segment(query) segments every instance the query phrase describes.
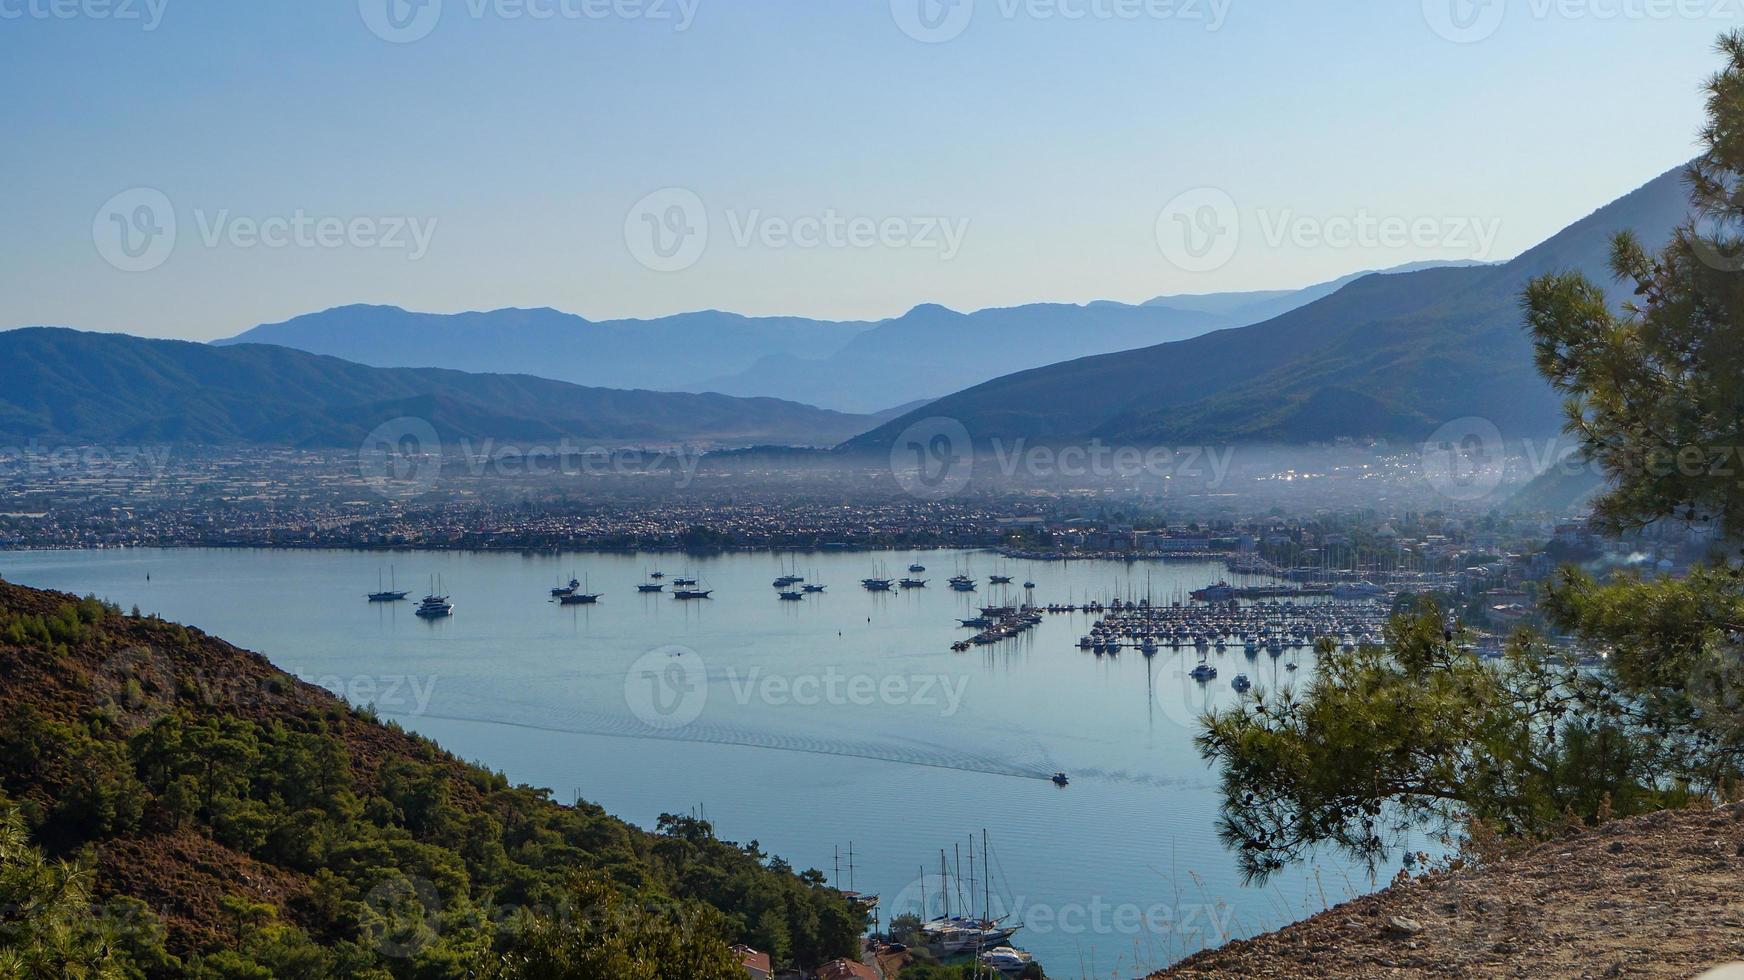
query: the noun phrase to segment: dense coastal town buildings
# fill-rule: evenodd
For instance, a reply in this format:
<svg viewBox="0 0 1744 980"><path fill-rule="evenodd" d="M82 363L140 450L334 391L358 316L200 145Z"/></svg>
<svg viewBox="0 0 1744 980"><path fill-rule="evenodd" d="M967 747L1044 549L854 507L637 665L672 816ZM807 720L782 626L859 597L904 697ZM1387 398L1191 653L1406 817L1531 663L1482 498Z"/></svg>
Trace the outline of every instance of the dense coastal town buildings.
<svg viewBox="0 0 1744 980"><path fill-rule="evenodd" d="M1215 483L1118 473L1098 478L976 471L974 479L935 500L909 491L888 467L799 457L633 455L531 473L462 460L383 471L352 454L289 450L160 448L0 454L0 548L90 548L163 546L527 550L643 550L989 548L1036 560L1091 557L1151 561L1228 556L1233 571L1268 572L1301 580L1382 579L1397 587L1491 597L1474 609L1496 625L1531 615L1530 584L1566 560L1671 570L1700 555L1707 541L1702 529L1666 528L1621 541L1602 539L1576 513L1526 513L1506 506L1507 494L1476 502L1439 497L1404 458L1338 452L1288 466L1259 454L1227 467Z"/></svg>

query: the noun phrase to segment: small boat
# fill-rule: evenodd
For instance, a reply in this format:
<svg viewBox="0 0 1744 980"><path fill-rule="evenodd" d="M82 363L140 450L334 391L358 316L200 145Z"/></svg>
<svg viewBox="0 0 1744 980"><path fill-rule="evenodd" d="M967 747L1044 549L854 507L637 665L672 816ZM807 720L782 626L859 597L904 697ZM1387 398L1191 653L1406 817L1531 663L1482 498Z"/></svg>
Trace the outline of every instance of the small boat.
<svg viewBox="0 0 1744 980"><path fill-rule="evenodd" d="M1051 781L1057 785L1064 786L1069 783L1069 778L1065 772L1056 772L1051 776Z"/></svg>
<svg viewBox="0 0 1744 980"><path fill-rule="evenodd" d="M424 598L415 612L417 616L429 619L450 617L453 613L454 605L449 601L449 597L432 594Z"/></svg>
<svg viewBox="0 0 1744 980"><path fill-rule="evenodd" d="M676 589L672 594L675 599L680 600L692 600L709 599L712 594L712 590L702 590L691 588Z"/></svg>
<svg viewBox="0 0 1744 980"><path fill-rule="evenodd" d="M805 584L801 587L803 592L809 594L820 594L826 592L826 586L819 584Z"/></svg>
<svg viewBox="0 0 1744 980"><path fill-rule="evenodd" d="M804 598L804 594L799 591L787 590L779 592L779 599L782 601L799 601Z"/></svg>
<svg viewBox="0 0 1744 980"><path fill-rule="evenodd" d="M378 590L368 594L368 601L374 603L404 601L410 593L406 591L398 591L394 589L390 571L390 588L386 590L381 589L380 575L378 570Z"/></svg>
<svg viewBox="0 0 1744 980"><path fill-rule="evenodd" d="M973 581L957 580L951 582L951 587L954 591L963 592L972 592L976 591L976 586Z"/></svg>
<svg viewBox="0 0 1744 980"><path fill-rule="evenodd" d="M555 587L551 589L550 594L554 597L563 597L568 596L576 592L581 586L580 581L572 577L566 586Z"/></svg>
<svg viewBox="0 0 1744 980"><path fill-rule="evenodd" d="M912 578L904 578L899 582L901 589L906 589L925 588L928 580Z"/></svg>
<svg viewBox="0 0 1744 980"><path fill-rule="evenodd" d="M1252 684L1249 678L1244 674L1238 674L1232 681L1232 688L1239 693L1244 693L1251 689Z"/></svg>
<svg viewBox="0 0 1744 980"><path fill-rule="evenodd" d="M660 571L655 571L649 574L650 579L659 580L663 579L666 577L664 572Z"/></svg>
<svg viewBox="0 0 1744 980"><path fill-rule="evenodd" d="M1294 662L1285 663L1285 669L1292 672L1297 671L1300 667Z"/></svg>
<svg viewBox="0 0 1744 980"><path fill-rule="evenodd" d="M1037 584L1032 581L1027 581L1023 584L1024 590L1034 590Z"/></svg>
<svg viewBox="0 0 1744 980"><path fill-rule="evenodd" d="M783 575L775 579L772 585L778 589L783 589L803 581L803 578L795 575Z"/></svg>
<svg viewBox="0 0 1744 980"><path fill-rule="evenodd" d="M1001 584L1011 584L1013 580L1011 576L1005 575L990 575L989 580L990 584L1000 585Z"/></svg>
<svg viewBox="0 0 1744 980"><path fill-rule="evenodd" d="M922 573L927 570L925 566L917 562L908 567L907 571L911 573Z"/></svg>
<svg viewBox="0 0 1744 980"><path fill-rule="evenodd" d="M980 952L978 959L979 964L1004 974L1019 974L1029 968L1033 961L1033 955L1028 952L1008 946L1000 946Z"/></svg>
<svg viewBox="0 0 1744 980"><path fill-rule="evenodd" d="M659 593L663 591L665 587L663 583L645 583L637 586L638 593Z"/></svg>
<svg viewBox="0 0 1744 980"><path fill-rule="evenodd" d="M1190 672L1190 676L1201 684L1217 677L1217 669L1208 664L1200 663Z"/></svg>
<svg viewBox="0 0 1744 980"><path fill-rule="evenodd" d="M698 585L697 580L689 578L681 578L673 579L673 585L681 587L688 587Z"/></svg>
<svg viewBox="0 0 1744 980"><path fill-rule="evenodd" d="M886 592L891 590L894 584L890 579L872 578L862 579L862 585L866 590L874 592Z"/></svg>
<svg viewBox="0 0 1744 980"><path fill-rule="evenodd" d="M575 605L596 604L602 595L580 592L573 592L559 597L558 601L562 606Z"/></svg>

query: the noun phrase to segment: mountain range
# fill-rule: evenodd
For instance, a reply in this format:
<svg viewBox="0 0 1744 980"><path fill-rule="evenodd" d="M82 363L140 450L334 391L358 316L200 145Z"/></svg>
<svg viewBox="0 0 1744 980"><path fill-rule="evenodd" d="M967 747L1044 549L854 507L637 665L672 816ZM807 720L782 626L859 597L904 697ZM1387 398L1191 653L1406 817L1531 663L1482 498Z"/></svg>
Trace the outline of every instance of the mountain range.
<svg viewBox="0 0 1744 980"><path fill-rule="evenodd" d="M1163 297L1144 303L1037 304L960 313L932 304L919 305L904 315L875 322L752 317L708 310L655 319L594 321L552 309L515 309L447 314L412 312L394 306L345 306L259 326L216 344L267 343L381 367L438 367L539 376L584 385L783 398L847 412L870 413L931 399L1010 373L1086 355L1131 349L1262 321L1331 293L1357 277L1351 276L1297 290Z"/></svg>
<svg viewBox="0 0 1744 980"><path fill-rule="evenodd" d="M1080 358L999 378L934 402L849 442L849 450L883 451L908 426L927 417L946 417L961 421L975 440L1065 441L1100 439L1113 445L1224 442L1302 444L1353 438L1421 440L1445 422L1469 416L1488 418L1510 439L1553 433L1560 425L1559 398L1536 372L1520 309L1521 292L1530 277L1575 269L1604 285L1611 282L1608 261L1611 235L1628 228L1652 245L1664 241L1689 210L1679 167L1596 212L1507 263L1368 275L1264 322L1130 351Z"/></svg>
<svg viewBox="0 0 1744 980"><path fill-rule="evenodd" d="M51 328L25 328L0 333L0 440L19 446L28 442L89 444L154 442L356 448L379 425L404 416L427 420L444 440L461 438L551 442L585 439L585 445L689 444L715 446L777 444L829 446L869 427L879 418L846 414L775 399L585 387L526 375L482 374L431 368L378 368L262 343L223 346Z"/></svg>

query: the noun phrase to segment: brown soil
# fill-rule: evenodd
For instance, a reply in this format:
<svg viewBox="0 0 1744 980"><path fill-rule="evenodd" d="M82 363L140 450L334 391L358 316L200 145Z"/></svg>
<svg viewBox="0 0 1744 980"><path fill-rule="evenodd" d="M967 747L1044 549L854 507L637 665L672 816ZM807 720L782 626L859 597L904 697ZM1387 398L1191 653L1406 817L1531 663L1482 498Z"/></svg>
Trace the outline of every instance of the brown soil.
<svg viewBox="0 0 1744 980"><path fill-rule="evenodd" d="M1524 978L1691 977L1711 967L1744 958L1744 803L1721 808L1665 812L1613 822L1581 835L1544 844L1517 857L1480 869L1426 876L1344 904L1281 930L1196 955L1155 977L1181 978L1240 977L1520 977Z"/></svg>

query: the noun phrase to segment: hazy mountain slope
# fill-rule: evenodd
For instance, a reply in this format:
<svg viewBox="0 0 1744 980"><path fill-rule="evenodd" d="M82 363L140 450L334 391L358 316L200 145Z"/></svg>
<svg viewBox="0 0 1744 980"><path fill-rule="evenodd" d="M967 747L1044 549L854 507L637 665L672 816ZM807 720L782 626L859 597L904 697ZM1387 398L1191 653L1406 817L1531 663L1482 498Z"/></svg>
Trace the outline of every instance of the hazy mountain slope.
<svg viewBox="0 0 1744 980"><path fill-rule="evenodd" d="M871 425L871 420L773 399L741 399L728 396L589 388L522 375L473 374L439 369L381 369L270 345L218 346L46 328L0 332L0 438L71 442L153 441L355 447L378 424L403 415L428 419L442 436L533 440L582 439L615 443L684 441L719 444L831 444Z"/></svg>
<svg viewBox="0 0 1744 980"><path fill-rule="evenodd" d="M709 379L693 388L743 395L778 391L794 400L857 411L869 411L900 402L927 399L1000 374L1089 353L1122 350L1198 334L1227 325L1229 320L1212 314L1110 303L1084 305L1038 304L964 314L928 303L862 332L828 358L808 359L792 355L768 356L743 373Z"/></svg>
<svg viewBox="0 0 1744 980"><path fill-rule="evenodd" d="M417 313L386 306L345 306L259 327L217 344L270 343L380 367L438 367L539 376L593 386L722 393L746 397L777 397L846 411L872 412L905 402L930 399L1012 372L1091 354L1143 347L1263 320L1326 295L1351 277L1302 289L1159 298L1139 307L1120 303L1041 304L959 313L931 304L876 323L749 317L709 310L649 320L595 321L549 309L510 309L452 314Z"/></svg>
<svg viewBox="0 0 1744 980"><path fill-rule="evenodd" d="M1633 228L1647 241L1662 241L1688 208L1679 172L1667 173L1503 265L1445 268L1360 278L1325 298L1263 323L1134 351L1085 358L1010 375L946 397L852 441L853 448L877 449L922 415L957 417L976 438L1101 438L1112 441L1275 441L1295 443L1364 436L1420 438L1442 422L1466 415L1487 416L1511 434L1552 432L1558 424L1555 396L1534 372L1518 309L1519 292L1530 277L1553 270L1578 269L1606 283L1609 235Z"/></svg>
<svg viewBox="0 0 1744 980"><path fill-rule="evenodd" d="M1362 271L1294 290L1281 290L1161 296L1146 302L1145 306L1165 306L1177 309L1212 313L1227 317L1233 321L1229 326L1240 326L1266 321L1330 295L1352 282L1373 274L1395 274L1437 268L1475 266L1485 264L1475 261L1451 261L1429 260L1410 263L1384 269Z"/></svg>
<svg viewBox="0 0 1744 980"><path fill-rule="evenodd" d="M1034 367L1091 354L1126 350L1202 335L1213 330L1256 323L1322 298L1367 272L1302 289L1161 297L1138 306L1103 301L1084 305L1042 304L959 313L928 304L857 334L835 354L816 360L788 354L766 357L746 372L711 379L691 388L743 395L770 394L851 411L869 411L904 399L930 399L974 383ZM1405 270L1446 263L1417 263Z"/></svg>
<svg viewBox="0 0 1744 980"><path fill-rule="evenodd" d="M377 367L441 367L500 373L523 373L591 386L684 390L698 379L748 368L764 355L784 352L814 358L828 355L870 324L783 317L755 318L715 311L703 311L650 320L593 321L551 309L515 309L447 314L409 312L398 307L353 305L312 313L279 323L258 326L217 344L266 343L330 355Z"/></svg>

